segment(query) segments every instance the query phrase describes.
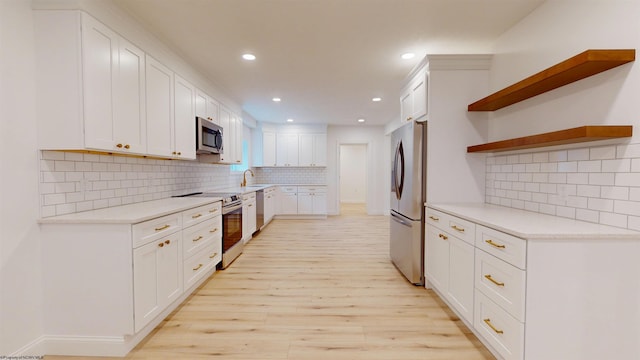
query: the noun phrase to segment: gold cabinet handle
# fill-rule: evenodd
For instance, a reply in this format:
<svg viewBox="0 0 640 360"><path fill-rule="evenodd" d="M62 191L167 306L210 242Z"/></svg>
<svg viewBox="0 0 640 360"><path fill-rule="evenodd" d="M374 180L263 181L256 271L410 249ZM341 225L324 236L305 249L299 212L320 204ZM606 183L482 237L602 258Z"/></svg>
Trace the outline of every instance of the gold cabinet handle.
<svg viewBox="0 0 640 360"><path fill-rule="evenodd" d="M438 236L438 237L443 239L444 240L448 240L448 236L445 235L440 233Z"/></svg>
<svg viewBox="0 0 640 360"><path fill-rule="evenodd" d="M165 240L164 243L168 245L169 245L171 241L169 240Z"/></svg>
<svg viewBox="0 0 640 360"><path fill-rule="evenodd" d="M209 231L210 233L214 233L218 231L218 228L215 228Z"/></svg>
<svg viewBox="0 0 640 360"><path fill-rule="evenodd" d="M191 241L196 242L202 239L204 237L202 236L198 236L198 237L193 239L193 240Z"/></svg>
<svg viewBox="0 0 640 360"><path fill-rule="evenodd" d="M453 225L450 227L457 231L462 232L466 231L465 230L464 228L461 228L455 225Z"/></svg>
<svg viewBox="0 0 640 360"><path fill-rule="evenodd" d="M507 247L504 245L498 244L494 242L490 239L489 240L485 240L485 242L494 247L503 249Z"/></svg>
<svg viewBox="0 0 640 360"><path fill-rule="evenodd" d="M488 319L483 319L483 320L492 330L498 334L502 334L505 332L502 330L500 330L493 326L490 321L490 318L486 318Z"/></svg>
<svg viewBox="0 0 640 360"><path fill-rule="evenodd" d="M412 117L410 116L405 119L408 121L412 120Z"/></svg>
<svg viewBox="0 0 640 360"><path fill-rule="evenodd" d="M218 211L218 208L216 208L209 210L209 213L214 213Z"/></svg>
<svg viewBox="0 0 640 360"><path fill-rule="evenodd" d="M126 149L130 149L130 146L131 145L127 144L123 147Z"/></svg>
<svg viewBox="0 0 640 360"><path fill-rule="evenodd" d="M162 242L158 244L158 247L163 247L164 246L164 242L163 244Z"/></svg>
<svg viewBox="0 0 640 360"><path fill-rule="evenodd" d="M193 271L196 271L200 269L200 268L204 265L200 263L197 267L193 268Z"/></svg>
<svg viewBox="0 0 640 360"><path fill-rule="evenodd" d="M115 146L118 148L122 148L123 146L124 145L120 143Z"/></svg>
<svg viewBox="0 0 640 360"><path fill-rule="evenodd" d="M177 155L181 155L181 152L178 152Z"/></svg>
<svg viewBox="0 0 640 360"><path fill-rule="evenodd" d="M212 259L217 256L217 253L214 253L208 257L211 259Z"/></svg>
<svg viewBox="0 0 640 360"><path fill-rule="evenodd" d="M248 207L252 207L253 205L254 204L249 204Z"/></svg>
<svg viewBox="0 0 640 360"><path fill-rule="evenodd" d="M161 231L166 229L170 227L170 225L164 225L164 226L157 228L155 228L155 231Z"/></svg>
<svg viewBox="0 0 640 360"><path fill-rule="evenodd" d="M196 219L202 216L202 214L195 214L197 215L193 215L192 218L192 219Z"/></svg>
<svg viewBox="0 0 640 360"><path fill-rule="evenodd" d="M437 217L433 216L429 216L430 219L434 221L438 221L441 220Z"/></svg>
<svg viewBox="0 0 640 360"><path fill-rule="evenodd" d="M172 153L173 155L177 155L177 154L174 150Z"/></svg>
<svg viewBox="0 0 640 360"><path fill-rule="evenodd" d="M236 163L241 163L241 161L240 160L236 160Z"/></svg>
<svg viewBox="0 0 640 360"><path fill-rule="evenodd" d="M490 274L486 274L488 275L484 275L484 277L496 285L499 286L503 287L505 284L506 283L496 281L495 278L494 280Z"/></svg>

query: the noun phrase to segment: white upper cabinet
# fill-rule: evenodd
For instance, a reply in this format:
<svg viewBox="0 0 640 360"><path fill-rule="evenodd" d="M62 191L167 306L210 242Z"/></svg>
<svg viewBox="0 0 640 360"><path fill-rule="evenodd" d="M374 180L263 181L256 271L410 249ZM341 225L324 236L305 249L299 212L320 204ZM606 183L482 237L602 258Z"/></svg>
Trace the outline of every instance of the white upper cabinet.
<svg viewBox="0 0 640 360"><path fill-rule="evenodd" d="M235 132L231 127L232 123L231 117L231 113L226 107L221 107L219 110L219 117L220 121L219 124L222 128L223 136L223 151L220 155L220 162L230 164L234 158L234 154L233 153L235 149L234 147L235 140L234 142L231 135Z"/></svg>
<svg viewBox="0 0 640 360"><path fill-rule="evenodd" d="M147 154L165 157L173 157L172 153L174 146L174 116L173 109L174 87L174 75L171 70L148 55L146 61L146 93L147 115Z"/></svg>
<svg viewBox="0 0 640 360"><path fill-rule="evenodd" d="M299 158L299 138L298 134L280 133L276 137L276 160L277 166L298 166Z"/></svg>
<svg viewBox="0 0 640 360"><path fill-rule="evenodd" d="M428 76L425 70L419 72L405 88L401 94L400 100L401 106L401 122L421 120L428 114L428 91Z"/></svg>
<svg viewBox="0 0 640 360"><path fill-rule="evenodd" d="M38 140L40 149L89 150L131 154L146 154L145 77L145 56L143 52L110 29L87 14L76 11L34 11L36 50Z"/></svg>
<svg viewBox="0 0 640 360"><path fill-rule="evenodd" d="M266 131L263 134L263 151L262 155L263 157L263 161L262 166L276 166L276 132Z"/></svg>
<svg viewBox="0 0 640 360"><path fill-rule="evenodd" d="M232 113L232 118L231 116L233 127L234 132L231 136L233 137L233 147L234 145L233 157L231 163L234 164L240 164L242 161L242 155L243 151L242 147L243 137L243 122L240 116Z"/></svg>
<svg viewBox="0 0 640 360"><path fill-rule="evenodd" d="M195 126L196 128L195 115L196 91L193 85L176 75L174 76L174 106L175 112L174 121L175 145L172 152L173 156L184 159L195 159L196 155Z"/></svg>
<svg viewBox="0 0 640 360"><path fill-rule="evenodd" d="M200 90L196 90L196 116L204 118L209 120L213 122L218 125L220 124L219 117L219 105L217 101L210 97Z"/></svg>
<svg viewBox="0 0 640 360"><path fill-rule="evenodd" d="M327 139L326 134L299 134L299 166L326 166L326 145Z"/></svg>

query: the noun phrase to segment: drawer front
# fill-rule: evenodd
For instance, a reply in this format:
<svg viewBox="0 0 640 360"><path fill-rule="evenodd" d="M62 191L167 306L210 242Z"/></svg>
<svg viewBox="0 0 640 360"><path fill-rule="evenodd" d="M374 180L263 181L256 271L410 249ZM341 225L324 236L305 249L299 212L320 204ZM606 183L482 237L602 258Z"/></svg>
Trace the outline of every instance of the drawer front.
<svg viewBox="0 0 640 360"><path fill-rule="evenodd" d="M222 260L221 241L217 241L210 244L201 250L189 259L184 261L184 266L183 270L184 278L184 289L188 289L204 276L210 270L214 268Z"/></svg>
<svg viewBox="0 0 640 360"><path fill-rule="evenodd" d="M182 212L183 223L183 227L186 228L219 215L221 215L221 202L219 201L214 203L187 210Z"/></svg>
<svg viewBox="0 0 640 360"><path fill-rule="evenodd" d="M205 221L201 223L186 229L183 232L183 258L188 259L203 248L216 241L221 241L222 233L222 218L219 216Z"/></svg>
<svg viewBox="0 0 640 360"><path fill-rule="evenodd" d="M475 249L475 287L521 322L525 321L525 299L526 277L525 271L517 268L481 250Z"/></svg>
<svg viewBox="0 0 640 360"><path fill-rule="evenodd" d="M270 188L265 188L264 190L265 194L275 192L276 188L274 187L268 187Z"/></svg>
<svg viewBox="0 0 640 360"><path fill-rule="evenodd" d="M132 225L133 239L133 247L136 248L176 232L182 229L182 221L181 213L173 214Z"/></svg>
<svg viewBox="0 0 640 360"><path fill-rule="evenodd" d="M476 225L471 222L452 215L447 214L427 207L426 218L426 223L433 225L443 230L472 245L475 243L476 229Z"/></svg>
<svg viewBox="0 0 640 360"><path fill-rule="evenodd" d="M495 349L504 359L509 360L523 359L524 339L524 324L520 322L485 296L480 291L476 291L475 302L475 306L474 327L481 337Z"/></svg>
<svg viewBox="0 0 640 360"><path fill-rule="evenodd" d="M478 224L476 232L476 247L481 249L521 269L526 269L526 241L522 239L479 225Z"/></svg>
<svg viewBox="0 0 640 360"><path fill-rule="evenodd" d="M252 192L250 193L243 194L243 201L247 202L245 201L255 200L256 196L256 193L254 192Z"/></svg>
<svg viewBox="0 0 640 360"><path fill-rule="evenodd" d="M298 187L294 186L281 186L280 188L280 192L287 193L295 193L298 191Z"/></svg>
<svg viewBox="0 0 640 360"><path fill-rule="evenodd" d="M326 193L326 187L324 186L299 186L298 188L298 192L305 193Z"/></svg>

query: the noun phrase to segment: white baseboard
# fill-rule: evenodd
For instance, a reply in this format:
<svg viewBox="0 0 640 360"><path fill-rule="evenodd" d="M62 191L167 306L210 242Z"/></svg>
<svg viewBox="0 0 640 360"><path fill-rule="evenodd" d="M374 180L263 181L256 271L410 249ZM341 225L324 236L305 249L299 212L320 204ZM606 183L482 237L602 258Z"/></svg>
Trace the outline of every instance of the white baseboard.
<svg viewBox="0 0 640 360"><path fill-rule="evenodd" d="M45 348L44 336L40 336L31 342L22 347L9 355L9 358L18 358L26 356L41 356L46 353Z"/></svg>

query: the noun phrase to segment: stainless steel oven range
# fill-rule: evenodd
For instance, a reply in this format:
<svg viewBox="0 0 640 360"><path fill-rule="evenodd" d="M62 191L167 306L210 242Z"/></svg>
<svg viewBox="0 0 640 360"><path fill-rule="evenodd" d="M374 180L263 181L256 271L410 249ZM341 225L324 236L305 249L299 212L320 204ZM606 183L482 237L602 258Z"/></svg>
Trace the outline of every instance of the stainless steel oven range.
<svg viewBox="0 0 640 360"><path fill-rule="evenodd" d="M242 199L241 194L236 193L202 192L178 195L178 197L192 196L193 197L218 197L222 198L222 221L223 225L222 246L222 261L219 267L225 269L242 253L244 244L242 240L243 236L242 231Z"/></svg>

